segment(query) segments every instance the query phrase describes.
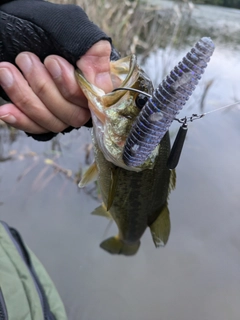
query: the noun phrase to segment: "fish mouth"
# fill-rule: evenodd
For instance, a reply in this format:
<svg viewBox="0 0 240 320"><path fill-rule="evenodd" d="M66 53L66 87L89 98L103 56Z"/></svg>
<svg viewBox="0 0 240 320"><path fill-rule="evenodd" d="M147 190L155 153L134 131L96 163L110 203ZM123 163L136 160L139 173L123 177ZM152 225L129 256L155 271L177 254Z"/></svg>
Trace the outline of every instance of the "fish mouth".
<svg viewBox="0 0 240 320"><path fill-rule="evenodd" d="M115 165L131 171L140 171L147 168L152 168L154 165L154 156L149 158L148 161L140 166L129 166L123 162L123 148L130 132L131 128L137 117L140 111L136 104L136 98L140 93L129 91L115 91L107 93L88 82L83 75L80 70L76 69L75 73L77 81L88 100L89 108L91 112L93 124L93 139L104 155L106 159ZM112 81L115 87L124 87L136 89L150 94L153 88L151 80L139 66L135 55L132 55L110 63Z"/></svg>
<svg viewBox="0 0 240 320"><path fill-rule="evenodd" d="M103 125L106 121L105 110L110 107L114 105L124 96L125 92L114 92L106 93L101 89L87 81L80 69L77 68L75 71L75 75L78 83L88 100L89 104L89 108L91 112L92 116L96 116ZM111 77L114 89L118 87L119 85L124 86L131 86L134 81L136 77L135 70L137 67L137 60L135 55L131 55L121 59L115 62L110 62L110 69Z"/></svg>

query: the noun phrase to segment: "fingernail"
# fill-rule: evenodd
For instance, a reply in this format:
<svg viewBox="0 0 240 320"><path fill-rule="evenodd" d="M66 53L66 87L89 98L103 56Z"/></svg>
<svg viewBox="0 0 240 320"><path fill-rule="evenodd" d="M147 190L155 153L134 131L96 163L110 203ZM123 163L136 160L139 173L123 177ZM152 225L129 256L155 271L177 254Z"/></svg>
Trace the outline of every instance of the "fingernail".
<svg viewBox="0 0 240 320"><path fill-rule="evenodd" d="M62 72L61 68L58 62L54 59L48 59L50 60L48 64L48 68L47 68L53 78L54 79L59 78L61 76Z"/></svg>
<svg viewBox="0 0 240 320"><path fill-rule="evenodd" d="M14 124L16 121L16 119L13 115L9 114L5 114L7 115L0 116L0 119L7 123L12 124Z"/></svg>
<svg viewBox="0 0 240 320"><path fill-rule="evenodd" d="M1 69L0 70L0 83L3 88L7 88L12 86L13 82L13 78L12 74L8 69L4 68L3 68Z"/></svg>
<svg viewBox="0 0 240 320"><path fill-rule="evenodd" d="M20 68L25 74L29 73L32 67L32 62L29 56L28 55L28 54L23 53L21 54L17 57L17 64Z"/></svg>

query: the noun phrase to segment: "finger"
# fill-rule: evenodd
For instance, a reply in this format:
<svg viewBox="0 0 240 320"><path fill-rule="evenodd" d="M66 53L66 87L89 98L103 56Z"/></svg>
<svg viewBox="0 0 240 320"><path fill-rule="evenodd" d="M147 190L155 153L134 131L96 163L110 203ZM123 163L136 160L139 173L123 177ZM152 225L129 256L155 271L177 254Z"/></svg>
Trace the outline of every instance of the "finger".
<svg viewBox="0 0 240 320"><path fill-rule="evenodd" d="M6 123L9 124L17 129L22 130L29 133L36 134L40 134L48 132L49 131L40 126L29 118L23 113L14 105L9 103L9 104L2 105L0 108L0 119Z"/></svg>
<svg viewBox="0 0 240 320"><path fill-rule="evenodd" d="M51 75L58 89L66 100L78 106L88 109L88 105L87 100L84 94L78 84L75 77L74 71L74 67L67 61L61 57L56 55L52 55L45 58L44 64L47 69Z"/></svg>
<svg viewBox="0 0 240 320"><path fill-rule="evenodd" d="M56 85L53 80L48 71L36 55L28 53L22 53L17 56L16 61L17 64L23 72L24 75L31 87L34 92L51 113L58 119L59 119L65 124L75 127L79 127L86 123L89 119L90 115L89 110L80 107L70 102L64 98Z"/></svg>
<svg viewBox="0 0 240 320"><path fill-rule="evenodd" d="M0 83L2 87L9 97L15 106L21 110L26 116L39 125L48 131L57 132L61 132L68 126L56 117L50 112L36 95L28 84L28 83L20 72L15 66L11 64L3 61L0 65Z"/></svg>
<svg viewBox="0 0 240 320"><path fill-rule="evenodd" d="M111 46L109 42L105 40L101 40L92 46L83 57L80 58L77 63L78 68L82 71L87 80L91 83L102 89L106 93L113 90L113 85L111 80L110 71L110 62Z"/></svg>

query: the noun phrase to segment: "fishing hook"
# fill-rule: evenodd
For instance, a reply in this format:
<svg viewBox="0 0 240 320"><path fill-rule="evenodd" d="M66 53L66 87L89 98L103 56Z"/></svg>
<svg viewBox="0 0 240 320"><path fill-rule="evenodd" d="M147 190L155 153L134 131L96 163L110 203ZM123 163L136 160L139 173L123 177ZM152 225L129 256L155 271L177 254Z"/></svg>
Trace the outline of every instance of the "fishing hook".
<svg viewBox="0 0 240 320"><path fill-rule="evenodd" d="M118 91L121 90L131 91L139 93L144 95L148 97L149 98L153 97L149 94L145 92L134 88L120 87L119 88L115 88L112 92Z"/></svg>

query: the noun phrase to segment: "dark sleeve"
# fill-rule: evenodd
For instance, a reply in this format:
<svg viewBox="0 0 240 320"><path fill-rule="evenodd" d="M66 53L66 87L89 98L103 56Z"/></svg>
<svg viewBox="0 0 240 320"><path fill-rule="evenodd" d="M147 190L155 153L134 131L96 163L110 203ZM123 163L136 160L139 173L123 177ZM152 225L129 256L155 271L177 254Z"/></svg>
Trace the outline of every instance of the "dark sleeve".
<svg viewBox="0 0 240 320"><path fill-rule="evenodd" d="M27 50L38 55L42 62L49 54L59 54L74 65L79 58L85 54L92 45L101 40L107 40L111 43L111 39L106 34L90 21L85 13L79 6L71 5L65 5L55 4L40 0L16 0L0 5L0 33L1 45L0 49L1 57L1 61L8 61L15 64L15 57L22 51Z"/></svg>
<svg viewBox="0 0 240 320"><path fill-rule="evenodd" d="M85 12L79 6L54 4L46 1L38 0L17 0L13 1L1 1L0 10L0 61L7 61L15 64L15 59L18 54L23 51L29 51L34 53L43 61L48 55L55 54L61 56L75 66L78 59L82 56L97 42L101 40L108 40L111 44L111 39L105 33L89 20ZM57 134L52 133L44 135L30 135L39 140L47 141ZM112 46L111 60L116 60L119 58L118 54ZM0 94L4 99L9 101L9 99L0 86ZM71 130L73 128L68 128L67 131Z"/></svg>

